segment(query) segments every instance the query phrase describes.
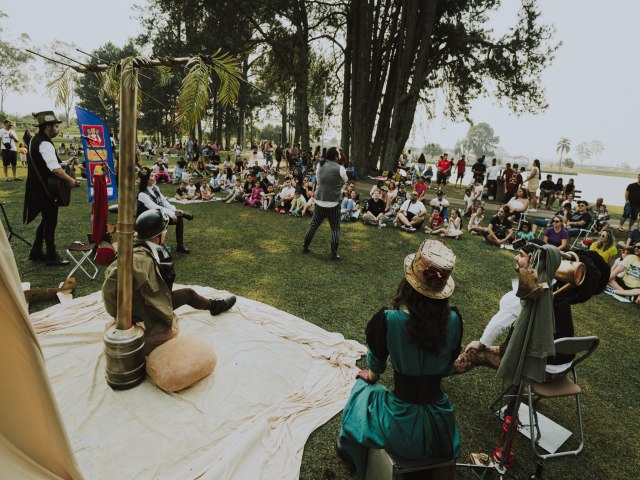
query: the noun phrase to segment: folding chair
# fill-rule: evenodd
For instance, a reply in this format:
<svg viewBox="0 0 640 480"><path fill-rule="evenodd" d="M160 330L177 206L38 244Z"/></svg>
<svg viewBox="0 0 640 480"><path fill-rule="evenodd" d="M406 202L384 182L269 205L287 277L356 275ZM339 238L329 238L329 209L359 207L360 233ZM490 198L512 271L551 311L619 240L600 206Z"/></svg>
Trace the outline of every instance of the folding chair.
<svg viewBox="0 0 640 480"><path fill-rule="evenodd" d="M98 273L98 269L93 260L95 258L96 250L96 244L94 243L85 244L76 240L75 242L71 243L66 250L67 255L69 256L74 265L72 269L67 276L67 278L71 277L78 269L82 270L91 280L95 279ZM89 273L83 265L87 264L87 268L94 273Z"/></svg>
<svg viewBox="0 0 640 480"><path fill-rule="evenodd" d="M585 229L581 229L571 245L571 248L575 248L577 244L582 245L582 242L591 235L595 233L596 220L592 219L591 223Z"/></svg>
<svg viewBox="0 0 640 480"><path fill-rule="evenodd" d="M581 389L578 385L576 366L590 356L597 347L600 341L597 336L585 337L561 338L555 341L556 354L574 355L584 352L573 360L567 372L571 372L573 376L573 381L566 375L556 380L545 383L531 383L528 387L529 418L531 427L531 443L535 455L542 459L554 458L572 455L576 455L584 449L584 437L582 413L580 399ZM537 414L535 407L538 402L543 399L566 397L574 395L580 436L580 445L574 450L545 454L539 453L537 446L540 436L540 432Z"/></svg>
<svg viewBox="0 0 640 480"><path fill-rule="evenodd" d="M529 209L526 210L520 214L520 218L519 218L517 226L515 230L515 234L516 233L520 230L520 228L523 222L527 220L527 215L529 211Z"/></svg>

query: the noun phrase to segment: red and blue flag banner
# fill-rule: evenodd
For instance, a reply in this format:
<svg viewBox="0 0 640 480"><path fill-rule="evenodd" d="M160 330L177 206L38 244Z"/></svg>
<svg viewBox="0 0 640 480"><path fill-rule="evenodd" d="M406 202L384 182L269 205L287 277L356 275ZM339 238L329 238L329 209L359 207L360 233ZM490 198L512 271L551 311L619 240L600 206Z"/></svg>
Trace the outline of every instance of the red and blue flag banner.
<svg viewBox="0 0 640 480"><path fill-rule="evenodd" d="M88 202L93 202L94 198L94 171L97 166L101 166L104 174L104 178L106 185L108 201L117 201L118 197L118 193L110 134L106 125L98 116L91 112L79 107L75 107L83 149L88 189Z"/></svg>

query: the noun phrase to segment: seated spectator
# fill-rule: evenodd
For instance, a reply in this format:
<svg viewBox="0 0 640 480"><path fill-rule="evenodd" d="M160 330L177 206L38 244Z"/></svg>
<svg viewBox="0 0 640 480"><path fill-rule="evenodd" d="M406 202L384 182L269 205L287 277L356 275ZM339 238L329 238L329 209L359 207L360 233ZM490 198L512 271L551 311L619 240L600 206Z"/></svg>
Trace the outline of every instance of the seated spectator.
<svg viewBox="0 0 640 480"><path fill-rule="evenodd" d="M418 193L414 191L410 194L410 199L405 201L400 208L399 212L398 212L395 224L399 224L403 230L413 232L417 230L423 222L426 214L426 209L423 203L418 201Z"/></svg>
<svg viewBox="0 0 640 480"><path fill-rule="evenodd" d="M463 201L464 205L463 207L464 211L463 216L465 217L469 217L472 215L473 211L473 201L471 197L471 189L467 188L464 192Z"/></svg>
<svg viewBox="0 0 640 480"><path fill-rule="evenodd" d="M303 216L307 215L312 215L314 211L315 207L315 198L316 197L312 196L311 197L307 202L301 214Z"/></svg>
<svg viewBox="0 0 640 480"><path fill-rule="evenodd" d="M509 212L507 205L499 208L496 215L491 220L485 234L485 241L491 245L503 247L511 242L513 235L513 227L511 222L508 218Z"/></svg>
<svg viewBox="0 0 640 480"><path fill-rule="evenodd" d="M298 188L294 194L294 198L292 202L291 207L289 214L297 217L302 216L302 212L304 208L306 203L303 196L302 197L301 192Z"/></svg>
<svg viewBox="0 0 640 480"><path fill-rule="evenodd" d="M212 192L209 186L206 182L207 181L202 180L200 183L200 187L199 191L201 199L205 201L209 201L210 200L214 197Z"/></svg>
<svg viewBox="0 0 640 480"><path fill-rule="evenodd" d="M160 183L171 183L171 178L165 165L161 160L158 160L152 169L156 176L156 181Z"/></svg>
<svg viewBox="0 0 640 480"><path fill-rule="evenodd" d="M610 229L600 231L598 238L598 241L592 243L589 249L598 253L608 265L612 266L618 253L616 246L615 239Z"/></svg>
<svg viewBox="0 0 640 480"><path fill-rule="evenodd" d="M244 199L244 205L257 208L261 206L262 202L262 196L263 190L257 181L252 188L250 194L245 194Z"/></svg>
<svg viewBox="0 0 640 480"><path fill-rule="evenodd" d="M422 177L418 177L418 179L414 185L414 191L418 193L418 200L422 202L424 199L427 190L427 186L425 182L425 177L421 176Z"/></svg>
<svg viewBox="0 0 640 480"><path fill-rule="evenodd" d="M200 178L205 178L207 174L207 169L205 164L203 158L199 158L195 164L195 166L192 173Z"/></svg>
<svg viewBox="0 0 640 480"><path fill-rule="evenodd" d="M611 218L606 205L602 203L602 198L598 198L596 202L600 201L600 205L597 205L597 209L590 209L590 213L596 222L595 227L595 231L598 232L609 228L609 222L610 218Z"/></svg>
<svg viewBox="0 0 640 480"><path fill-rule="evenodd" d="M370 197L372 197L375 190L379 190L381 193L383 186L384 188L385 184L384 180L378 180L375 185L371 188L370 193ZM344 187L348 190L349 188L349 184L345 183Z"/></svg>
<svg viewBox="0 0 640 480"><path fill-rule="evenodd" d="M174 198L177 200L183 200L188 198L187 195L187 190L186 190L184 182L180 182L178 187Z"/></svg>
<svg viewBox="0 0 640 480"><path fill-rule="evenodd" d="M640 242L640 228L635 228L630 232L626 242L619 242L618 245L621 248L626 248L631 247L639 242Z"/></svg>
<svg viewBox="0 0 640 480"><path fill-rule="evenodd" d="M541 206L544 201L547 210L551 209L551 207L555 200L555 189L556 185L552 180L552 175L548 174L546 177L546 180L542 181L540 185L540 198L539 200Z"/></svg>
<svg viewBox="0 0 640 480"><path fill-rule="evenodd" d="M350 190L348 195L343 198L341 206L341 222L354 221L359 217L359 206L357 198L357 192L354 190Z"/></svg>
<svg viewBox="0 0 640 480"><path fill-rule="evenodd" d="M387 189L386 194L383 199L385 202L385 210L389 209L394 202L397 195L399 191L397 184L394 180L390 180Z"/></svg>
<svg viewBox="0 0 640 480"><path fill-rule="evenodd" d="M427 189L429 189L431 185L433 176L434 174L433 169L431 165L429 165L424 173L424 179L426 186L427 184Z"/></svg>
<svg viewBox="0 0 640 480"><path fill-rule="evenodd" d="M574 212L578 210L578 204L575 200L573 194L569 194L565 196L565 200L563 204L569 203L571 208L571 212Z"/></svg>
<svg viewBox="0 0 640 480"><path fill-rule="evenodd" d="M562 177L557 179L554 189L554 198L558 200L558 206L562 206L564 203L565 198L564 195L564 186ZM550 205L553 206L553 204Z"/></svg>
<svg viewBox="0 0 640 480"><path fill-rule="evenodd" d="M440 233L441 237L445 238L445 237L458 239L462 236L463 232L463 226L461 212L457 209L452 209L451 213L448 226L445 231Z"/></svg>
<svg viewBox="0 0 640 480"><path fill-rule="evenodd" d="M556 214L551 221L551 225L545 232L543 241L548 244L553 245L564 251L568 250L568 242L569 236L567 231L564 227L563 218Z"/></svg>
<svg viewBox="0 0 640 480"><path fill-rule="evenodd" d="M291 185L291 180L286 178L284 185L276 199L278 206L275 210L279 213L285 213L289 211L291 207L291 203L294 197L295 193L295 189Z"/></svg>
<svg viewBox="0 0 640 480"><path fill-rule="evenodd" d="M222 191L223 186L223 182L226 178L226 174L221 171L217 176L213 174L209 182L209 185L212 192L218 192Z"/></svg>
<svg viewBox="0 0 640 480"><path fill-rule="evenodd" d="M440 216L440 211L436 208L431 214L427 221L426 220L426 225L424 229L425 233L430 234L438 234L444 232L443 223L443 217Z"/></svg>
<svg viewBox="0 0 640 480"><path fill-rule="evenodd" d="M593 220L591 216L588 212L588 203L584 200L578 200L578 211L572 214L569 218L567 225L569 237L577 236L581 229L589 229Z"/></svg>
<svg viewBox="0 0 640 480"><path fill-rule="evenodd" d="M512 222L517 222L520 218L523 213L527 211L529 206L528 192L525 188L521 187L516 191L515 197L511 198L506 205L509 209L510 212L509 219Z"/></svg>
<svg viewBox="0 0 640 480"><path fill-rule="evenodd" d="M254 186L258 183L257 179L255 176L251 175L251 176L247 177L243 186L245 196L250 195Z"/></svg>
<svg viewBox="0 0 640 480"><path fill-rule="evenodd" d="M444 218L445 224L448 218L448 212L449 202L445 197L443 190L439 190L434 198L430 202L431 207L430 212L431 214L437 208L440 212L440 216Z"/></svg>
<svg viewBox="0 0 640 480"><path fill-rule="evenodd" d="M240 202L244 202L244 189L242 185L240 180L236 180L233 187L228 196L223 199L228 204L234 201Z"/></svg>
<svg viewBox="0 0 640 480"><path fill-rule="evenodd" d="M313 186L310 181L309 177L305 177L303 180L302 186L301 193L307 201L311 198L312 198L314 194L313 190Z"/></svg>
<svg viewBox="0 0 640 480"><path fill-rule="evenodd" d="M619 264L612 268L609 284L614 293L621 296L630 297L633 302L640 305L640 244L636 243L634 246L634 254L626 256Z"/></svg>
<svg viewBox="0 0 640 480"><path fill-rule="evenodd" d="M372 198L366 200L363 207L362 216L363 223L367 225L376 225L380 228L386 227L387 218L385 217L386 203L382 200L381 195L379 190L374 190Z"/></svg>
<svg viewBox="0 0 640 480"><path fill-rule="evenodd" d="M262 196L261 203L262 201L262 207L263 211L268 211L274 203L275 199L275 193L274 186L269 183L267 187L266 191L263 191Z"/></svg>
<svg viewBox="0 0 640 480"><path fill-rule="evenodd" d="M479 207L471 216L468 226L468 230L472 235L483 234L486 232L487 228L481 226L481 222L483 221L484 217L484 207Z"/></svg>
<svg viewBox="0 0 640 480"><path fill-rule="evenodd" d="M183 176L185 172L186 162L181 158L177 163L173 173L173 183L176 184L180 183L181 181L185 181L183 177Z"/></svg>
<svg viewBox="0 0 640 480"><path fill-rule="evenodd" d="M370 447L385 448L389 453L411 459L434 457L457 459L460 455L460 438L454 410L447 396L440 388L441 377L451 374L454 360L459 352L462 335L462 323L458 312L449 307L448 298L453 291L453 280L449 280L456 256L440 242L427 240L420 248L418 254L408 256L404 262L406 279L399 285L392 309L382 309L372 317L365 330L369 352L367 356L369 369L359 372L342 416L342 427L336 446L337 452L351 473L357 472L361 479L367 477L367 455ZM379 377L386 371L388 357L393 368L394 387L392 391L378 382Z"/></svg>
<svg viewBox="0 0 640 480"><path fill-rule="evenodd" d="M187 199L190 200L200 199L199 193L199 190L195 184L193 178L191 178L186 188L187 194Z"/></svg>
<svg viewBox="0 0 640 480"><path fill-rule="evenodd" d="M531 232L531 224L527 221L523 221L520 226L520 230L516 233L516 239L518 239L522 238L528 241L532 241L535 239L535 235Z"/></svg>

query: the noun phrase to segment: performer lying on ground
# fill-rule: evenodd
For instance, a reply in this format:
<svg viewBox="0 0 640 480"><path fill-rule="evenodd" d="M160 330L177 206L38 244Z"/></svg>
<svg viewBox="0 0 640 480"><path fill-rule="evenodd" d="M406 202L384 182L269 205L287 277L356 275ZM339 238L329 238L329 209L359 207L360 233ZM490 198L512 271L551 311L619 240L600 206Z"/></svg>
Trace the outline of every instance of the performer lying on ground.
<svg viewBox="0 0 640 480"><path fill-rule="evenodd" d="M212 315L217 315L231 308L236 302L236 296L210 299L204 298L190 288L171 290L176 276L171 255L164 245L166 237L166 229L170 219L161 209L147 210L137 217L135 225L136 237L133 253L133 271L132 314L134 323L143 323L145 330L145 354L149 354L154 349L163 343L178 335L179 328L177 318L173 311L185 304L199 310L209 310ZM113 262L106 270L102 293L106 311L115 318L117 311L117 263Z"/></svg>
<svg viewBox="0 0 640 480"><path fill-rule="evenodd" d="M499 311L491 318L480 339L470 342L455 363L455 373L464 373L478 366L485 366L497 369L505 352L513 330L513 325L520 315L522 308L521 300L516 295L518 288L518 279L513 279L512 289L501 298ZM586 266L585 278L581 286L571 288L553 296L553 310L555 321L554 339L575 336L571 312L571 305L584 302L604 290L609 277L609 267L597 253L579 250L575 252L580 260ZM546 376L547 380L552 380L567 372L573 357L565 355L557 355L547 359ZM515 258L515 267L517 272L527 267L536 248L531 243L542 244L537 240L524 246ZM494 346L493 343L506 328L510 328L509 334L501 346ZM553 287L557 291L564 283L558 280Z"/></svg>
<svg viewBox="0 0 640 480"><path fill-rule="evenodd" d="M357 471L361 477L365 478L368 448L384 448L390 453L407 459L438 458L452 459L460 457L460 437L453 407L447 396L440 388L441 377L451 374L454 361L461 349L462 318L455 308L450 308L448 298L454 290L454 281L450 276L455 263L455 255L439 241L425 240L417 253L405 257L405 277L398 287L393 309L382 309L371 318L366 329L366 337L369 348L367 360L370 369L360 371L344 410L340 435L336 445L337 453L351 472ZM390 390L376 382L384 372L389 355L392 361L394 390Z"/></svg>

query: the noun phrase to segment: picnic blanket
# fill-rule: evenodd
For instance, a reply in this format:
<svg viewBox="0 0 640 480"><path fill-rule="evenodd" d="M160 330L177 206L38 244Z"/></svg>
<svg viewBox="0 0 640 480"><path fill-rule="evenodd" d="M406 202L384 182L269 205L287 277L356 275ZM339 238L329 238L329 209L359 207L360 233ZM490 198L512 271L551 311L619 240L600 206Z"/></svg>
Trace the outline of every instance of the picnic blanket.
<svg viewBox="0 0 640 480"><path fill-rule="evenodd" d="M74 299L70 304L54 306L30 316L43 351L48 374L80 471L87 478L168 479L298 479L304 445L310 433L343 409L358 371L354 362L367 351L365 347L273 307L240 296L231 310L215 317L204 311L196 311L185 305L176 311L180 321L180 334L197 336L207 341L217 353L218 364L214 373L188 389L172 394L163 392L148 379L135 389L113 392L106 383L103 332L107 319L100 292ZM201 295L212 296L220 293L212 288L193 286Z"/></svg>
<svg viewBox="0 0 640 480"><path fill-rule="evenodd" d="M205 203L218 201L222 201L222 198L218 198L214 197L209 200L195 199L197 200L180 200L173 198L168 198L168 201L173 203L182 204L186 204Z"/></svg>

